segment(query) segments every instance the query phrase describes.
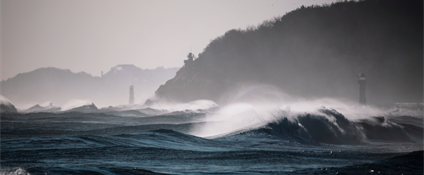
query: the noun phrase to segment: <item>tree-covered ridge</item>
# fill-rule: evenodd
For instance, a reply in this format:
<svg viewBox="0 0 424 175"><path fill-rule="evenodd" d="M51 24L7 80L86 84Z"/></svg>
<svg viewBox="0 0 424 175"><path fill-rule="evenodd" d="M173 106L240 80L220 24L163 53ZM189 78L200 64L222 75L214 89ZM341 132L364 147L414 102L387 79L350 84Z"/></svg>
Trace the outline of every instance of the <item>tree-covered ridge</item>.
<svg viewBox="0 0 424 175"><path fill-rule="evenodd" d="M360 72L364 72L369 80L367 86L367 97L371 103L396 102L417 102L422 101L423 78L423 21L422 12L423 2L419 0L402 1L398 0L366 0L364 1L345 1L322 6L302 7L284 15L265 22L257 27L250 27L244 30L239 29L231 30L209 43L204 50L190 66L186 65L178 72L176 77L157 90L157 96L180 101L186 101L203 98L219 101L223 92L240 83L263 83L273 85L294 96L311 97L337 97L358 100L358 85L356 81Z"/></svg>

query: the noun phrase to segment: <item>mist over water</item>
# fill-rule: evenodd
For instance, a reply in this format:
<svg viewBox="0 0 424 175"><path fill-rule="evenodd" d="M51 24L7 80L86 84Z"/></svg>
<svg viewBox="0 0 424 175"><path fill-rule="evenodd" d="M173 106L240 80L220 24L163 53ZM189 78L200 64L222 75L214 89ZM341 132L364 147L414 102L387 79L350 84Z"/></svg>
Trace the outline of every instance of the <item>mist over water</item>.
<svg viewBox="0 0 424 175"><path fill-rule="evenodd" d="M74 99L75 100L71 100L67 102L61 107L63 111L69 110L77 107L88 105L92 104L92 103L90 100L86 99L87 100Z"/></svg>
<svg viewBox="0 0 424 175"><path fill-rule="evenodd" d="M322 114L321 110L334 110L342 114L350 122L356 122L362 119L368 119L374 117L387 115L388 111L370 106L363 106L354 102L328 98L320 99L316 99L296 98L288 95L274 87L267 85L257 85L253 86L246 86L237 90L231 95L225 97L229 101L211 114L207 114L205 120L209 122L199 126L192 129L190 133L197 136L206 137L222 136L230 133L255 129L267 126L265 125L285 119L297 125L300 116L310 114L315 115L319 115L329 122L335 125L338 130L343 131L336 122L336 118L330 115Z"/></svg>

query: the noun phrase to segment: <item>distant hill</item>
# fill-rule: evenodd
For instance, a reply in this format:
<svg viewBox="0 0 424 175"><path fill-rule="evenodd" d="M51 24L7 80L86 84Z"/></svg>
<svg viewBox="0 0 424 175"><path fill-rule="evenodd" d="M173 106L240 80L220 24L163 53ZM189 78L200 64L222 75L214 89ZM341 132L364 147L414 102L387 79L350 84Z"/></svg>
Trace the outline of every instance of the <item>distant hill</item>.
<svg viewBox="0 0 424 175"><path fill-rule="evenodd" d="M175 77L167 82L156 91L157 98L178 101L189 101L199 99L210 99L223 104L228 98L228 92L234 91L238 87L248 84L266 84L277 88L292 96L309 98L334 97L358 101L359 87L357 81L359 73L364 72L367 79L367 102L372 103L411 102L422 102L423 88L423 0L365 0L363 1L346 1L321 6L301 7L280 17L267 21L256 27L251 27L244 30L231 30L210 42L203 52L194 61L186 60L185 66L180 69Z"/></svg>
<svg viewBox="0 0 424 175"><path fill-rule="evenodd" d="M129 94L129 85L134 84L135 102L142 103L149 97L153 95L156 89L174 76L178 68L165 68L161 67L154 69L141 69L133 65L119 65L112 68L101 77L95 77L84 72L76 73L67 70L49 67L37 69L33 71L19 74L14 77L1 82L1 94L14 102L15 106L25 106L29 108L34 105L50 101L56 106L62 105L71 100L78 99L89 100L100 106L128 104Z"/></svg>

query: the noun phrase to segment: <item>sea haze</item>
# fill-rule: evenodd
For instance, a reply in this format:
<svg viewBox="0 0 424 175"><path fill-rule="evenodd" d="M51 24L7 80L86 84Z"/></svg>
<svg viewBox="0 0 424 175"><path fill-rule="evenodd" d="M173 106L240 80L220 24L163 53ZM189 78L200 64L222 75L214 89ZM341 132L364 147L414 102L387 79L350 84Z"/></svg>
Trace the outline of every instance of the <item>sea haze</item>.
<svg viewBox="0 0 424 175"><path fill-rule="evenodd" d="M157 88L175 75L179 68L165 68L161 67L154 69L142 69L131 64L127 65L118 65L109 69L109 71L105 71L103 75L96 77L84 72L75 73L69 70L50 67L37 69L33 71L19 74L14 77L1 82L1 91L2 95L13 101L17 108L24 110L38 104L46 106L51 103L55 106L71 106L75 103L94 103L100 107L110 106L114 106L128 103L128 94L130 85L134 85L135 103L142 103L147 99L153 96Z"/></svg>

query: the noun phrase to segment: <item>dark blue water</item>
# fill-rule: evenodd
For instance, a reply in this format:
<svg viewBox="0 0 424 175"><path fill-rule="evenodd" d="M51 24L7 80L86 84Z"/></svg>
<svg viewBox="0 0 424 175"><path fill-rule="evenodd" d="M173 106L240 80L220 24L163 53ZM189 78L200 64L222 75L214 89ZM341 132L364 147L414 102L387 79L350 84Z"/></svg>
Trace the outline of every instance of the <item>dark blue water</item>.
<svg viewBox="0 0 424 175"><path fill-rule="evenodd" d="M422 152L413 152L423 150L423 124L422 111L385 113L379 116L370 116L353 119L336 110L322 107L312 112L293 113L287 116L287 112L274 113L273 120L260 120L260 124L255 120L237 121L213 120L209 117L224 114L216 111L155 111L151 109L143 109L127 111L100 111L88 113L76 112L12 114L1 114L1 173L6 174L212 174L360 174L386 174L391 173L422 174ZM233 126L235 130L227 130Z"/></svg>

